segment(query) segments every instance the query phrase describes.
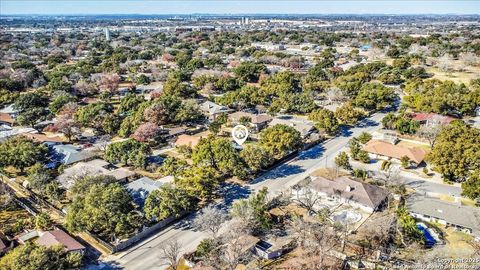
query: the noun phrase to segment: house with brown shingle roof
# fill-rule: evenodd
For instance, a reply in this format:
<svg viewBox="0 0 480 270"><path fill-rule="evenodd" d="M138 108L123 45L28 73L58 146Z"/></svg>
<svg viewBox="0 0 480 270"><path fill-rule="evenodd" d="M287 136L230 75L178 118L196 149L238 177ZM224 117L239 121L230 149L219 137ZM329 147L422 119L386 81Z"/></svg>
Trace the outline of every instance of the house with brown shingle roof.
<svg viewBox="0 0 480 270"><path fill-rule="evenodd" d="M320 196L329 198L339 203L345 203L369 213L381 210L385 205L388 200L389 192L386 190L377 186L351 179L347 177L340 177L332 180L322 177L310 176L310 180L307 187ZM301 192L302 189L298 190L293 192Z"/></svg>
<svg viewBox="0 0 480 270"><path fill-rule="evenodd" d="M413 164L417 166L423 162L428 152L425 149L417 147L407 147L399 145L395 145L384 141L378 140L371 140L365 145L363 149L370 154L373 155L373 158L380 158L385 157L389 159L394 158L392 159L400 160L402 157L407 156Z"/></svg>
<svg viewBox="0 0 480 270"><path fill-rule="evenodd" d="M0 112L0 125L5 125L12 126L14 122L14 118L9 114Z"/></svg>
<svg viewBox="0 0 480 270"><path fill-rule="evenodd" d="M43 134L37 133L23 133L22 135L34 141L47 144L48 145L54 145L63 143L65 140L58 136L54 136L50 137Z"/></svg>
<svg viewBox="0 0 480 270"><path fill-rule="evenodd" d="M267 126L269 122L273 119L272 117L266 114L256 114L245 112L244 112L238 111L240 112L235 112L228 115L229 120L232 125L236 125L240 124L242 118L244 118L249 119L249 123L251 127L253 132L258 132Z"/></svg>
<svg viewBox="0 0 480 270"><path fill-rule="evenodd" d="M43 232L37 240L37 244L47 247L47 248L53 246L60 245L64 246L67 252L74 252L79 253L82 255L85 253L86 247L81 244L71 236L62 230L58 229L55 230Z"/></svg>

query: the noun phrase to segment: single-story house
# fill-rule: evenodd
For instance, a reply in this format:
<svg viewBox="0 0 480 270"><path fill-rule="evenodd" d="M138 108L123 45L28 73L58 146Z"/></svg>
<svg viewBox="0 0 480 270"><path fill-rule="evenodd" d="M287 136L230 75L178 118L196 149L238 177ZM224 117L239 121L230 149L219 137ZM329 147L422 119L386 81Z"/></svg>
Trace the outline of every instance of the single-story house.
<svg viewBox="0 0 480 270"><path fill-rule="evenodd" d="M54 136L50 137L45 135L46 134L34 133L23 133L22 135L34 141L47 144L47 145L51 146L63 143L66 141L62 138L58 136Z"/></svg>
<svg viewBox="0 0 480 270"><path fill-rule="evenodd" d="M10 114L4 113L0 113L0 125L5 125L12 126L15 120L14 119Z"/></svg>
<svg viewBox="0 0 480 270"><path fill-rule="evenodd" d="M2 129L0 131L0 142L1 142L9 138L20 134L29 133L34 133L38 132L37 130L33 128L15 127L11 127L4 125L2 125Z"/></svg>
<svg viewBox="0 0 480 270"><path fill-rule="evenodd" d="M20 111L14 108L14 104L11 104L7 106L1 109L0 108L0 113L7 114L11 116L12 118L16 118L17 115Z"/></svg>
<svg viewBox="0 0 480 270"><path fill-rule="evenodd" d="M72 166L65 169L63 173L56 178L56 181L64 188L68 190L75 183L77 179L89 175L106 175L113 176L117 181L122 182L126 181L130 178L135 175L135 173L125 168L117 168L109 163L103 160L99 159L95 159L87 162L78 162Z"/></svg>
<svg viewBox="0 0 480 270"><path fill-rule="evenodd" d="M175 146L177 147L182 146L186 146L192 148L196 147L202 138L201 136L196 136L184 134L183 134L179 136L175 142Z"/></svg>
<svg viewBox="0 0 480 270"><path fill-rule="evenodd" d="M365 145L363 149L370 154L375 158L382 157L391 158L399 160L406 155L410 160L410 162L417 166L423 162L425 158L428 153L425 149L418 147L408 147L397 145L392 144L384 141L378 140L371 140Z"/></svg>
<svg viewBox="0 0 480 270"><path fill-rule="evenodd" d="M413 196L407 199L406 206L410 213L415 218L430 222L436 222L444 225L448 227L453 227L457 229L473 235L480 240L480 208L468 206L464 206L459 203L454 203L434 198L419 196Z"/></svg>
<svg viewBox="0 0 480 270"><path fill-rule="evenodd" d="M178 137L178 136L186 133L186 128L184 127L172 127L174 128L169 128L165 130L166 132L165 137L164 135L165 139L170 140L174 138Z"/></svg>
<svg viewBox="0 0 480 270"><path fill-rule="evenodd" d="M246 118L251 119L249 123L251 128L253 132L258 132L267 126L269 122L273 119L272 117L266 114L256 114L245 112L235 112L228 115L229 120L231 124L236 125L241 124L241 120L242 118Z"/></svg>
<svg viewBox="0 0 480 270"><path fill-rule="evenodd" d="M296 130L301 134L302 138L306 138L307 137L315 130L313 121L312 121L305 119L292 116L280 116L273 118L273 119L269 124L269 126L273 126L279 124L281 124L293 127Z"/></svg>
<svg viewBox="0 0 480 270"><path fill-rule="evenodd" d="M60 245L64 246L67 252L72 252L79 253L82 255L86 252L86 247L81 244L71 236L62 230L58 229L52 231L40 232L39 235L40 235L36 243L42 246L49 247L57 245Z"/></svg>
<svg viewBox="0 0 480 270"><path fill-rule="evenodd" d="M69 165L77 162L86 160L94 156L94 153L91 151L87 151L71 144L65 145L56 145L52 146L52 152L51 157L53 162L60 163L64 165Z"/></svg>
<svg viewBox="0 0 480 270"><path fill-rule="evenodd" d="M219 105L210 101L206 101L200 104L200 110L204 112L207 116L210 121L215 121L218 116L225 113L229 113L233 110L225 106Z"/></svg>
<svg viewBox="0 0 480 270"><path fill-rule="evenodd" d="M147 177L142 177L127 184L126 187L127 190L130 194L134 202L141 208L143 208L146 199L149 193L155 190L160 188L163 184L162 182L153 180L151 178Z"/></svg>
<svg viewBox="0 0 480 270"><path fill-rule="evenodd" d="M433 125L437 123L441 125L447 125L454 120L456 120L456 118L449 116L442 115L434 113L413 113L410 115L412 119L418 122L427 126Z"/></svg>
<svg viewBox="0 0 480 270"><path fill-rule="evenodd" d="M324 196L333 201L340 203L346 203L355 208L358 208L366 212L371 213L381 210L385 206L388 201L389 196L389 192L386 190L377 186L354 180L347 177L340 177L333 180L330 180L323 177L319 177L311 176L308 187L314 192L321 196ZM292 192L301 196L304 187L299 189L294 188Z"/></svg>
<svg viewBox="0 0 480 270"><path fill-rule="evenodd" d="M20 234L15 237L18 243L23 244L25 244L30 241L39 237L39 231L34 230L32 231L27 231Z"/></svg>

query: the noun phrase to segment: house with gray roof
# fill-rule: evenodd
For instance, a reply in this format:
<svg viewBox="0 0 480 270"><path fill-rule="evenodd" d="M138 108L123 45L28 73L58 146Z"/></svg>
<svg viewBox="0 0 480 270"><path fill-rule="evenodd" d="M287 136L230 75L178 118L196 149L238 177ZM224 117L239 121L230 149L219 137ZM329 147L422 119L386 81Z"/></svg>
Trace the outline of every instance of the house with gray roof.
<svg viewBox="0 0 480 270"><path fill-rule="evenodd" d="M322 197L328 198L339 203L344 203L369 213L381 210L385 206L388 201L390 193L386 190L377 186L351 179L347 177L339 177L332 180L322 177L311 176L303 182L304 187L300 184L293 189L293 192L300 192L304 191L304 188L311 188L309 189Z"/></svg>
<svg viewBox="0 0 480 270"><path fill-rule="evenodd" d="M143 177L129 183L125 186L127 191L129 192L134 202L141 208L143 208L146 199L149 193L160 188L163 184L162 182L158 181L156 181L148 177Z"/></svg>
<svg viewBox="0 0 480 270"><path fill-rule="evenodd" d="M87 151L80 148L71 144L65 145L56 145L52 146L52 153L51 157L53 161L66 165L73 164L73 163L86 160L94 156L94 153L91 151Z"/></svg>
<svg viewBox="0 0 480 270"><path fill-rule="evenodd" d="M281 124L293 127L296 130L301 134L302 138L306 138L315 130L313 121L293 116L285 115L281 116L278 116L274 118L273 119L269 124L269 126L273 126L279 124Z"/></svg>
<svg viewBox="0 0 480 270"><path fill-rule="evenodd" d="M228 113L232 111L233 110L225 106L219 105L208 100L200 104L200 110L205 113L208 117L210 121L215 121L218 116L224 113Z"/></svg>
<svg viewBox="0 0 480 270"><path fill-rule="evenodd" d="M430 222L434 222L439 223L448 227L452 227L456 229L473 235L478 239L480 239L480 208L477 207L465 206L455 202L455 203L444 201L439 199L420 196L413 196L407 199L406 206L410 213L415 218Z"/></svg>

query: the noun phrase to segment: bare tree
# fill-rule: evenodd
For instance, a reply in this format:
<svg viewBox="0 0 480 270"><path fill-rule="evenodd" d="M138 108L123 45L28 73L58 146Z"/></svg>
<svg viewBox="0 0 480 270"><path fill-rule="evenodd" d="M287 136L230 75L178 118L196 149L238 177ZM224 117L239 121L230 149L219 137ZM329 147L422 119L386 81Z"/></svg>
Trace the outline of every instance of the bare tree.
<svg viewBox="0 0 480 270"><path fill-rule="evenodd" d="M167 264L171 269L176 270L178 266L179 261L181 257L181 246L177 239L172 239L166 242L160 248L159 246L160 251L160 255L159 257L162 261L166 261L167 262L163 265Z"/></svg>
<svg viewBox="0 0 480 270"><path fill-rule="evenodd" d="M98 145L99 150L104 151L106 151L106 149L109 144L111 140L111 136L109 135L102 135L95 141L96 145Z"/></svg>
<svg viewBox="0 0 480 270"><path fill-rule="evenodd" d="M400 178L400 171L398 167L393 167L393 164L386 169L387 170L382 171L382 174L381 179L384 180L384 186L388 185L386 184L388 183L397 182Z"/></svg>
<svg viewBox="0 0 480 270"><path fill-rule="evenodd" d="M326 93L326 96L331 103L339 103L345 100L346 98L342 91L338 88L336 87L332 87L328 89Z"/></svg>
<svg viewBox="0 0 480 270"><path fill-rule="evenodd" d="M438 58L437 65L437 67L441 70L445 72L449 71L453 69L452 61L451 57L445 54L445 55L441 56L443 57Z"/></svg>
<svg viewBox="0 0 480 270"><path fill-rule="evenodd" d="M313 209L321 199L321 197L308 186L307 186L302 189L303 192L296 192L296 197L292 200L297 203L302 207L306 209L309 213L310 214L314 214L317 212Z"/></svg>
<svg viewBox="0 0 480 270"><path fill-rule="evenodd" d="M220 228L227 218L227 214L224 211L213 206L208 206L201 210L201 211L197 216L194 221L194 226L202 231L207 231L211 236L215 238Z"/></svg>
<svg viewBox="0 0 480 270"><path fill-rule="evenodd" d="M106 74L102 76L100 83L101 87L101 89L106 91L112 94L117 90L120 81L120 77L118 74L114 73L109 73L111 74Z"/></svg>
<svg viewBox="0 0 480 270"><path fill-rule="evenodd" d="M2 210L7 209L10 205L11 207L11 202L13 201L13 197L11 193L9 191L6 184L0 183L0 210ZM0 174L0 178L2 177Z"/></svg>
<svg viewBox="0 0 480 270"><path fill-rule="evenodd" d="M248 257L252 253L248 252L251 247L258 239L252 236L241 231L231 230L224 235L224 242L225 244L222 248L220 260L226 265L226 269L234 269L240 262Z"/></svg>
<svg viewBox="0 0 480 270"><path fill-rule="evenodd" d="M338 230L334 227L330 226L326 224L312 224L310 231L306 249L310 254L314 254L317 258L318 257L316 261L318 269L323 269L325 262L325 258L328 257L330 252L339 247L340 242L341 238Z"/></svg>
<svg viewBox="0 0 480 270"><path fill-rule="evenodd" d="M429 143L432 148L434 144L437 136L440 133L441 129L441 124L439 120L432 119L427 125L423 125L418 129L417 134L420 137L426 139Z"/></svg>

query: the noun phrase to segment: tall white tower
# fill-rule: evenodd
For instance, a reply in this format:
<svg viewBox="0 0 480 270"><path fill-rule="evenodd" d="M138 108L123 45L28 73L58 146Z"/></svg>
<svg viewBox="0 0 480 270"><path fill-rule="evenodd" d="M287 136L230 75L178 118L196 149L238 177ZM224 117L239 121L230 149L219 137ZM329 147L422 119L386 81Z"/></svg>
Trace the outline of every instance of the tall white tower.
<svg viewBox="0 0 480 270"><path fill-rule="evenodd" d="M106 41L110 41L111 40L110 33L108 28L105 28L105 37Z"/></svg>

